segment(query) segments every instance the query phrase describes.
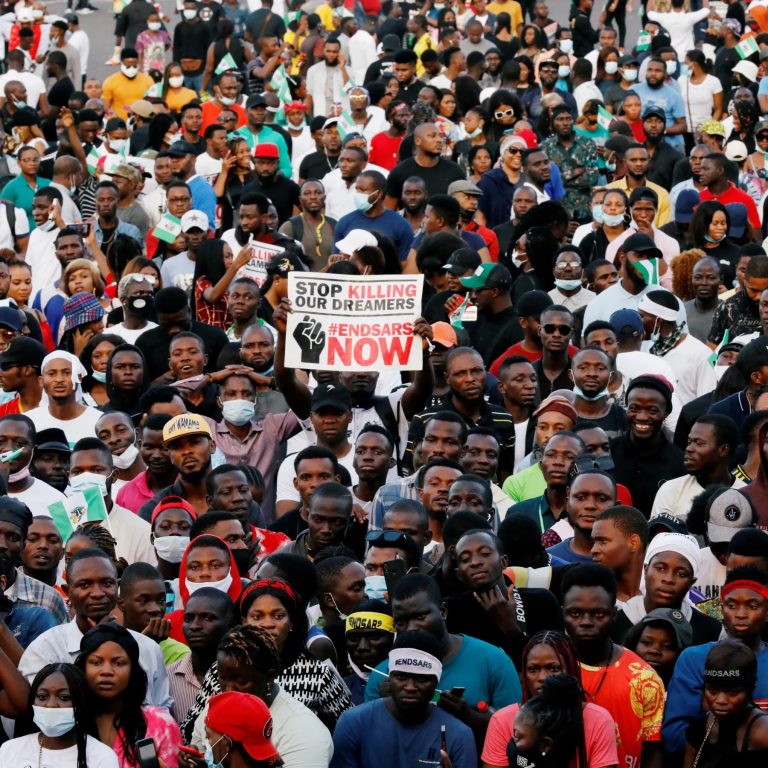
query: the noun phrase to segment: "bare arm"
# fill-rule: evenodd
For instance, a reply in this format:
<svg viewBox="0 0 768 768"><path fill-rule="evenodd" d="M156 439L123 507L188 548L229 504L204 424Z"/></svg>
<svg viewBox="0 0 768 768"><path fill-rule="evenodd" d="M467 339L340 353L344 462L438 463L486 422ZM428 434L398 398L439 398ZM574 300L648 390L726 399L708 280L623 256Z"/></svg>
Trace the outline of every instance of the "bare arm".
<svg viewBox="0 0 768 768"><path fill-rule="evenodd" d="M0 621L0 688L0 714L6 717L15 718L27 710L27 703L29 695L29 685L18 669L18 665L23 653L23 649L6 625L4 621Z"/></svg>
<svg viewBox="0 0 768 768"><path fill-rule="evenodd" d="M423 362L422 369L416 372L413 381L405 391L401 401L403 412L408 420L425 408L432 394L434 386L434 374L429 354L429 344L432 339L432 329L429 323L423 318L418 318L414 324L414 333L421 341L423 349Z"/></svg>
<svg viewBox="0 0 768 768"><path fill-rule="evenodd" d="M720 120L723 114L723 93L721 92L713 95L713 119ZM761 114L765 114L768 110L768 97L761 94L758 97Z"/></svg>
<svg viewBox="0 0 768 768"><path fill-rule="evenodd" d="M280 303L273 313L273 325L278 333L274 362L274 372L277 388L281 391L289 406L299 419L305 419L309 417L311 406L311 393L308 387L298 379L294 370L285 367L285 339L287 314L292 311L290 301L286 298L282 298Z"/></svg>
<svg viewBox="0 0 768 768"><path fill-rule="evenodd" d="M684 133L686 129L686 121L684 117L680 118L676 118L672 126L667 126L666 131L666 135L676 135Z"/></svg>
<svg viewBox="0 0 768 768"><path fill-rule="evenodd" d="M245 246L241 251L222 277L215 285L207 288L203 292L202 297L206 302L213 304L223 297L227 292L232 281L235 277L237 273L251 258L251 250L249 246Z"/></svg>
<svg viewBox="0 0 768 768"><path fill-rule="evenodd" d="M204 75L202 90L207 92L214 69L214 44L212 43L207 50Z"/></svg>

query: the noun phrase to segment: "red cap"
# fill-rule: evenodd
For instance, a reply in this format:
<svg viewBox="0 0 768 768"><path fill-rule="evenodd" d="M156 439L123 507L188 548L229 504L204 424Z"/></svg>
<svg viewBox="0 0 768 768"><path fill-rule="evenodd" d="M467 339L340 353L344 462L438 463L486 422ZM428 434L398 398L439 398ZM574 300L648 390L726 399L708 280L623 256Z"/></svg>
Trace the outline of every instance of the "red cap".
<svg viewBox="0 0 768 768"><path fill-rule="evenodd" d="M270 761L272 765L282 765L279 754L271 741L273 725L272 718L268 707L261 699L253 695L239 692L226 692L212 696L209 700L209 706L205 721L208 727L242 745L246 752L256 761Z"/></svg>
<svg viewBox="0 0 768 768"><path fill-rule="evenodd" d="M519 136L525 140L529 148L537 147L538 143L538 139L534 131L530 129L523 129L515 131L515 135Z"/></svg>
<svg viewBox="0 0 768 768"><path fill-rule="evenodd" d="M279 151L277 145L272 143L263 143L256 146L254 157L258 158L279 159Z"/></svg>
<svg viewBox="0 0 768 768"><path fill-rule="evenodd" d="M284 110L285 112L292 111L306 111L306 106L303 102L299 101L293 101L292 103L285 105Z"/></svg>
<svg viewBox="0 0 768 768"><path fill-rule="evenodd" d="M197 519L197 511L188 501L178 496L167 496L155 507L151 515L150 523L153 525L158 515L168 509L175 509L180 508L186 511L191 517L193 521Z"/></svg>

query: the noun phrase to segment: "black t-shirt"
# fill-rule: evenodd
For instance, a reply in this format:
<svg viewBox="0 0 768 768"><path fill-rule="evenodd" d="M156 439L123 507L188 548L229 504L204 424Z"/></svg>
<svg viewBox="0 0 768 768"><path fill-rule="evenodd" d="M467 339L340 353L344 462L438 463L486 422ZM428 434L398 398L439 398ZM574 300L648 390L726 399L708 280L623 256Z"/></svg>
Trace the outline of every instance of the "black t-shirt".
<svg viewBox="0 0 768 768"><path fill-rule="evenodd" d="M279 223L283 223L293 215L293 207L299 205L299 196L300 186L293 181L279 174L271 184L265 184L260 181L254 181L247 185L243 191L243 196L257 192L265 195L272 201L277 211Z"/></svg>
<svg viewBox="0 0 768 768"><path fill-rule="evenodd" d="M223 12L223 8L219 2L198 2L198 9L199 17L210 30L215 35L219 20L222 16Z"/></svg>
<svg viewBox="0 0 768 768"><path fill-rule="evenodd" d="M427 197L439 194L446 194L448 186L454 181L466 178L457 164L444 158L439 158L437 165L430 167L424 167L418 164L414 158L410 158L395 166L389 175L387 182L386 195L400 200L403 185L405 180L413 176L418 176L425 181L427 189Z"/></svg>
<svg viewBox="0 0 768 768"><path fill-rule="evenodd" d="M193 21L181 20L175 28L173 38L173 47L175 60L180 61L184 59L195 59L201 62L199 67L194 70L185 70L183 75L194 76L202 74L204 70L207 50L213 39L213 34L208 24L197 20Z"/></svg>
<svg viewBox="0 0 768 768"><path fill-rule="evenodd" d="M299 535L308 528L308 523L300 516L301 503L292 510L281 516L274 522L268 526L268 530L286 534L291 540L295 540Z"/></svg>
<svg viewBox="0 0 768 768"><path fill-rule="evenodd" d="M259 37L266 36L276 36L282 39L286 33L286 27L282 18L271 10L266 8L260 8L252 13L246 18L245 25L247 31L249 31L255 44Z"/></svg>
<svg viewBox="0 0 768 768"><path fill-rule="evenodd" d="M63 107L67 106L69 99L75 88L70 78L66 76L55 82L48 92L48 100L50 105L58 107Z"/></svg>
<svg viewBox="0 0 768 768"><path fill-rule="evenodd" d="M337 167L338 163L338 156L334 157L330 157L320 150L307 155L302 161L299 170L299 178L303 180L316 179L318 180Z"/></svg>
<svg viewBox="0 0 768 768"><path fill-rule="evenodd" d="M411 83L406 85L400 84L397 99L406 102L409 106L413 106L416 103L419 93L426 83L416 77Z"/></svg>
<svg viewBox="0 0 768 768"><path fill-rule="evenodd" d="M486 366L488 366L507 349L523 339L523 333L520 327L517 313L514 307L509 307L497 313L479 313L477 322L466 325L475 349L483 356Z"/></svg>

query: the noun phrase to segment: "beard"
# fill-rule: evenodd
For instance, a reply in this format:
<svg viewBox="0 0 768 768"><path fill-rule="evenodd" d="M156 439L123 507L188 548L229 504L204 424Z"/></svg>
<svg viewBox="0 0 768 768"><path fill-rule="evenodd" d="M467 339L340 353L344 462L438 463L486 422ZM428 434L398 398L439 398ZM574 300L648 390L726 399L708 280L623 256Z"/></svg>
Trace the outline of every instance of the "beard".
<svg viewBox="0 0 768 768"><path fill-rule="evenodd" d="M326 60L326 66L333 67L337 67L338 65L338 58L337 60L329 61Z"/></svg>

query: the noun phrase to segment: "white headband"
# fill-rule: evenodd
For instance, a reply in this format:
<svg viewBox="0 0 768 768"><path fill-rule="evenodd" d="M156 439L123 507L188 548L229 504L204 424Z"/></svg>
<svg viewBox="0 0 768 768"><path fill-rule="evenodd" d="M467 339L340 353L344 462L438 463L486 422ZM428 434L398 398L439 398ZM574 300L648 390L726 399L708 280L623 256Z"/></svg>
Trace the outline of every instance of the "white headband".
<svg viewBox="0 0 768 768"><path fill-rule="evenodd" d="M693 536L671 532L664 532L656 535L649 544L644 557L644 565L648 565L653 558L658 554L665 551L673 552L685 558L690 563L693 573L694 579L698 577L700 558L700 550L698 542ZM649 522L653 525L653 517Z"/></svg>
<svg viewBox="0 0 768 768"><path fill-rule="evenodd" d="M60 350L56 350L47 355L43 360L41 366L41 374L44 373L49 364L54 360L61 359L65 360L70 363L72 368L71 377L72 386L76 393L76 397L78 404L82 399L82 392L81 381L88 375L87 371L77 356L65 351ZM47 397L45 401L47 404Z"/></svg>
<svg viewBox="0 0 768 768"><path fill-rule="evenodd" d="M646 293L641 298L637 309L644 311L665 321L676 322L678 315L677 309L671 309L655 302L649 298Z"/></svg>
<svg viewBox="0 0 768 768"><path fill-rule="evenodd" d="M410 648L398 648L390 651L388 656L389 666L389 672L404 672L410 674L425 675L434 675L439 682L442 672L442 663L434 656L421 650Z"/></svg>

